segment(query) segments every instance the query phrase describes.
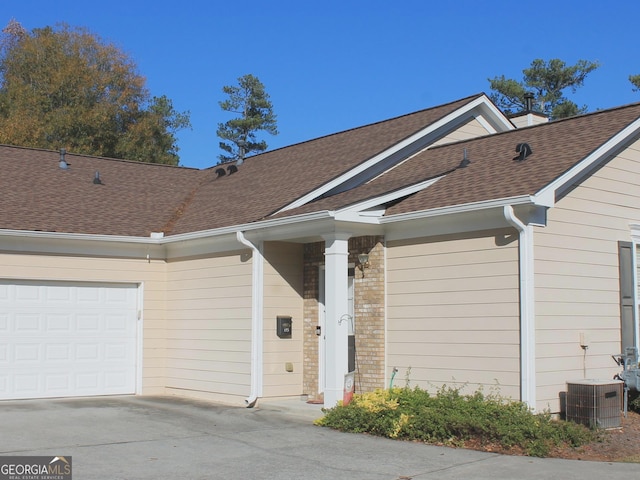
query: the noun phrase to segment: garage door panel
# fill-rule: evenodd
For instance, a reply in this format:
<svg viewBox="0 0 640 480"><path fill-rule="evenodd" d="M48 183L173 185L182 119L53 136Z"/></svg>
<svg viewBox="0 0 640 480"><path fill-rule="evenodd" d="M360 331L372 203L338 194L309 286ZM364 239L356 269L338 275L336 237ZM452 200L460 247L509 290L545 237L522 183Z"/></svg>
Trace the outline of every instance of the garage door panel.
<svg viewBox="0 0 640 480"><path fill-rule="evenodd" d="M66 392L70 391L71 380L70 375L66 374L58 374L56 375L50 375L45 379L46 383L45 387L47 391L53 394L57 394L54 396L63 396Z"/></svg>
<svg viewBox="0 0 640 480"><path fill-rule="evenodd" d="M100 325L100 316L96 314L92 315L86 314L76 315L77 329L79 333L95 333L99 331Z"/></svg>
<svg viewBox="0 0 640 480"><path fill-rule="evenodd" d="M32 285L15 285L13 288L14 292L13 293L14 301L17 305L26 304L39 304L43 303L42 293L43 287ZM10 297L11 295L11 288L10 290Z"/></svg>
<svg viewBox="0 0 640 480"><path fill-rule="evenodd" d="M11 329L11 323L13 323L13 329L15 333L19 334L23 332L31 333L41 331L42 329L41 321L41 317L39 314L35 314L23 313L18 312L14 315L13 322L10 322L10 331Z"/></svg>
<svg viewBox="0 0 640 480"><path fill-rule="evenodd" d="M53 362L67 362L73 360L73 357L71 353L72 348L69 344L65 343L59 344L49 344L45 346L45 358L48 363Z"/></svg>
<svg viewBox="0 0 640 480"><path fill-rule="evenodd" d="M72 316L68 314L60 314L52 313L45 316L45 328L47 332L57 332L70 333L72 328Z"/></svg>
<svg viewBox="0 0 640 480"><path fill-rule="evenodd" d="M62 283L42 285L20 284L12 285L0 282L0 318L0 364L5 372L0 372L0 399L34 398L135 393L136 372L137 296L136 286L87 285Z"/></svg>
<svg viewBox="0 0 640 480"><path fill-rule="evenodd" d="M43 359L41 355L41 351L40 344L35 343L21 343L15 345L13 354L13 358L14 362L19 363L26 366L31 365L36 365L41 363Z"/></svg>
<svg viewBox="0 0 640 480"><path fill-rule="evenodd" d="M14 379L14 388L15 392L19 395L24 395L27 399L38 395L39 389L39 382L40 376L34 372L29 374L15 374Z"/></svg>

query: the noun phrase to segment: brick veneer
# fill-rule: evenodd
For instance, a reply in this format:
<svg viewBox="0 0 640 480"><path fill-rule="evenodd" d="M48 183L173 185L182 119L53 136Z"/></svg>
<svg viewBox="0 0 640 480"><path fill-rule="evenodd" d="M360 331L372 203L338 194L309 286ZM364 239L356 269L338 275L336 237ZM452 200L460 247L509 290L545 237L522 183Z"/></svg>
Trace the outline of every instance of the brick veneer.
<svg viewBox="0 0 640 480"><path fill-rule="evenodd" d="M356 391L365 392L384 387L384 345L385 341L384 308L384 238L379 236L355 237L349 240L349 262L356 265L354 277L354 294L356 347ZM318 338L315 333L318 322L319 269L324 263L324 242L305 244L304 255L304 376L303 383L304 393L313 399L318 398ZM369 253L369 266L363 269L359 268L357 258L359 253Z"/></svg>

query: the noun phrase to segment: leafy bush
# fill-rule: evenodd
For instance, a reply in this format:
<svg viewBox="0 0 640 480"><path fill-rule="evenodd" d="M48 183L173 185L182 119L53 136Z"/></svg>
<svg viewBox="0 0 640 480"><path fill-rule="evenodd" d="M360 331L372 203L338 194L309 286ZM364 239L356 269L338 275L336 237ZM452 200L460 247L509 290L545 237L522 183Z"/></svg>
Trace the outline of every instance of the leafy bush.
<svg viewBox="0 0 640 480"><path fill-rule="evenodd" d="M484 395L481 390L471 395L462 395L459 389L444 386L434 396L416 386L412 389L407 387L354 395L350 405L339 405L333 408L324 410L325 416L317 420L316 424L347 432L366 433L392 438L421 441L452 446L462 446L469 442L485 446L493 445L504 450L517 449L527 455L540 457L548 455L553 447L563 445L579 446L595 439L596 434L585 427L569 422L556 421L548 414L533 414L525 404L506 400L497 395Z"/></svg>
<svg viewBox="0 0 640 480"><path fill-rule="evenodd" d="M629 409L633 410L639 413L640 413L640 394L637 393L639 392L631 391L629 394L629 404L628 402Z"/></svg>

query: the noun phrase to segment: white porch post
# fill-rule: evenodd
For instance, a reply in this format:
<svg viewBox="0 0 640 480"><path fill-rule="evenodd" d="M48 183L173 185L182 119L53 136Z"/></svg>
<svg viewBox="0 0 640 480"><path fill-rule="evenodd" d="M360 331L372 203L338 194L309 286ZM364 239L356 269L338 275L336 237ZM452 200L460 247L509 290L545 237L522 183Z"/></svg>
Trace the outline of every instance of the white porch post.
<svg viewBox="0 0 640 480"><path fill-rule="evenodd" d="M326 379L324 397L324 404L326 408L334 407L343 397L344 376L348 369L348 329L349 321L343 318L348 314L348 244L349 234L334 233L330 235L322 236L325 240L325 309L326 313L325 330L325 375Z"/></svg>

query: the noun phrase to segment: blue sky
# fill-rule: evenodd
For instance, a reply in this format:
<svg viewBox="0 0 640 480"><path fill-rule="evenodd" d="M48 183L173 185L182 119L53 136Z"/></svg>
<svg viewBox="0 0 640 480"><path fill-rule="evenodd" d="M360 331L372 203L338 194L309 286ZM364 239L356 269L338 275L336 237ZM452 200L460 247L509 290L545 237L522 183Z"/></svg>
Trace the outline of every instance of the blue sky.
<svg viewBox="0 0 640 480"><path fill-rule="evenodd" d="M637 27L640 9L638 0L600 1L593 0L481 1L460 0L451 2L425 0L307 1L301 0L241 1L126 1L92 2L72 0L23 0L4 5L0 22L4 26L13 17L29 30L62 22L86 28L128 53L138 66L152 95L168 95L177 111L191 111L192 130L179 133L181 165L204 169L216 163L219 152L216 125L231 118L219 109L218 102L224 99L221 89L246 73L254 74L265 84L278 118L279 136L265 135L269 150L448 102L480 92L489 92L488 78L500 75L522 80L522 71L536 58L559 58L570 64L580 59L599 61L602 66L588 76L584 87L569 98L594 110L640 101L640 92L633 92L627 76L640 73Z"/></svg>

